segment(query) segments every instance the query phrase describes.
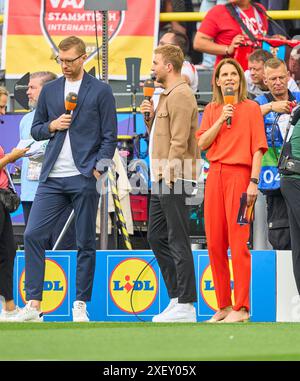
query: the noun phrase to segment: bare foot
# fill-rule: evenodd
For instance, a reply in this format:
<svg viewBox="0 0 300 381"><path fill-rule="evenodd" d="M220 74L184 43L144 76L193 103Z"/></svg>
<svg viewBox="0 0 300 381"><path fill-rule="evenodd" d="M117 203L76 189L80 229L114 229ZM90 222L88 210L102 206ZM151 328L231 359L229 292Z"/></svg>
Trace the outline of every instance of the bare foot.
<svg viewBox="0 0 300 381"><path fill-rule="evenodd" d="M250 316L248 312L244 309L241 309L238 311L233 310L226 316L227 317L220 322L229 323L244 322L248 321Z"/></svg>
<svg viewBox="0 0 300 381"><path fill-rule="evenodd" d="M217 311L210 319L205 322L210 323L216 323L220 321L221 321L226 318L228 314L232 311L232 307L231 306L227 306L229 307L226 307Z"/></svg>

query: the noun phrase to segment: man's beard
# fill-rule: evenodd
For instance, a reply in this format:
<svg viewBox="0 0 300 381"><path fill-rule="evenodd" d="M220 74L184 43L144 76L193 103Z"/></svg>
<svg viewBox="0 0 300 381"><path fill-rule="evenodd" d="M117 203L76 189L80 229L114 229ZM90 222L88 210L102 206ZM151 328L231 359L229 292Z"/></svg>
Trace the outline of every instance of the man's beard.
<svg viewBox="0 0 300 381"><path fill-rule="evenodd" d="M37 105L37 101L36 100L32 100L28 102L28 105L31 110L35 109Z"/></svg>
<svg viewBox="0 0 300 381"><path fill-rule="evenodd" d="M162 87L164 87L165 82L165 78L162 77L158 78L156 76L156 82L160 84L161 84Z"/></svg>

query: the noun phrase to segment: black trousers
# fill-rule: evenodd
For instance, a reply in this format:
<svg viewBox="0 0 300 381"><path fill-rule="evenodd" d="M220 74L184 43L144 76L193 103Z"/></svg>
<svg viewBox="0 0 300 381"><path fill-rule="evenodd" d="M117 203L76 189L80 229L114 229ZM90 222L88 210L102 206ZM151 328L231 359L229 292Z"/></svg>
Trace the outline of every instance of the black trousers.
<svg viewBox="0 0 300 381"><path fill-rule="evenodd" d="M154 183L152 190L150 201L149 214L148 239L150 246L154 253L158 262L170 298L178 297L179 303L192 303L197 301L195 274L194 264L189 235L189 223L188 210L186 203L187 194L180 191L182 183L177 181L174 188L170 190L163 180L158 183Z"/></svg>
<svg viewBox="0 0 300 381"><path fill-rule="evenodd" d="M298 179L287 177L282 177L280 181L280 185L282 194L287 204L288 214L290 225L291 244L292 250L293 270L298 292L300 295L300 180Z"/></svg>
<svg viewBox="0 0 300 381"><path fill-rule="evenodd" d="M10 215L1 202L0 203L0 295L3 296L6 301L13 300L13 275L14 261L16 253L16 246L14 240L12 225Z"/></svg>
<svg viewBox="0 0 300 381"><path fill-rule="evenodd" d="M278 188L272 195L267 194L266 198L267 206L268 237L269 241L275 250L291 250L291 243L289 221L287 207L286 202L282 195L282 194Z"/></svg>

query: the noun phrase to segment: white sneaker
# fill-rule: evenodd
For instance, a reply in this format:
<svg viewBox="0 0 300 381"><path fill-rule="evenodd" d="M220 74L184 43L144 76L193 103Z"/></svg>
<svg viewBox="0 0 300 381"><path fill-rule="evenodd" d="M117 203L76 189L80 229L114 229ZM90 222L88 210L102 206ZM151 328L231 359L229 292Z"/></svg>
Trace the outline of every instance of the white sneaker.
<svg viewBox="0 0 300 381"><path fill-rule="evenodd" d="M20 311L20 309L17 305L14 310L10 311L7 311L2 308L0 315L0 322L10 322L14 321L16 316L17 316Z"/></svg>
<svg viewBox="0 0 300 381"><path fill-rule="evenodd" d="M35 308L31 306L32 301L29 301L25 306L24 308L20 309L12 321L19 322L43 322L43 312L39 311Z"/></svg>
<svg viewBox="0 0 300 381"><path fill-rule="evenodd" d="M178 298L171 298L169 303L168 305L161 313L154 316L153 315L152 322L158 322L157 319L159 320L162 315L170 311L178 302Z"/></svg>
<svg viewBox="0 0 300 381"><path fill-rule="evenodd" d="M73 322L89 322L88 311L87 313L86 307L86 303L82 301L75 301L73 304L72 312L73 318Z"/></svg>
<svg viewBox="0 0 300 381"><path fill-rule="evenodd" d="M196 310L193 304L191 303L177 303L176 305L167 312L163 314L159 315L157 315L155 320L153 320L154 322L161 323L166 323L170 322L173 323L190 322L194 323L197 322L196 315Z"/></svg>

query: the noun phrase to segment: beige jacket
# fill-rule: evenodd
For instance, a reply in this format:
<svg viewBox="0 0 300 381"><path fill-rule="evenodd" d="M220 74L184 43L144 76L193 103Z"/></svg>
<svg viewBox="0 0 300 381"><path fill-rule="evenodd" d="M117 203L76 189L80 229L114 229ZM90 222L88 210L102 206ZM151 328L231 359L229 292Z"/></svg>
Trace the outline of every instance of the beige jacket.
<svg viewBox="0 0 300 381"><path fill-rule="evenodd" d="M196 159L200 157L200 151L198 148L195 133L198 127L198 110L195 97L187 83L181 79L171 87L165 90L161 94L154 118L147 123L150 132L153 127L154 129L152 159L152 169L155 182L163 178L167 184L175 182L177 178L195 179L199 178L196 169Z"/></svg>

